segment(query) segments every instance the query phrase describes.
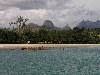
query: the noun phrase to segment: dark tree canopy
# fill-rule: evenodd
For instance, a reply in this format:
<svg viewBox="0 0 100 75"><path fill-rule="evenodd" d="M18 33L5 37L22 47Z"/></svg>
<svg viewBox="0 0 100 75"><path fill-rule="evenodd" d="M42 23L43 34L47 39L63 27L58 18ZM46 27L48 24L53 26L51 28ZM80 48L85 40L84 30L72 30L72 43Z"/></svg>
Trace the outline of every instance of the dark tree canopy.
<svg viewBox="0 0 100 75"><path fill-rule="evenodd" d="M14 24L18 26L18 28L16 29L0 29L0 43L27 43L27 41L30 41L30 43L35 43L33 44L42 43L50 43L55 44L53 43L58 44L100 44L100 28L89 29L81 28L76 27L72 29L70 28L71 29L53 29L54 27L56 28L53 23L52 21L48 20L45 21L43 25L43 26L38 26L37 24L31 23L27 24L25 23L29 20L26 18L24 20L24 18L20 16L20 17L17 18L17 21L9 23L12 24L10 25ZM65 26L67 27L69 28L69 26ZM46 27L43 27L44 25Z"/></svg>

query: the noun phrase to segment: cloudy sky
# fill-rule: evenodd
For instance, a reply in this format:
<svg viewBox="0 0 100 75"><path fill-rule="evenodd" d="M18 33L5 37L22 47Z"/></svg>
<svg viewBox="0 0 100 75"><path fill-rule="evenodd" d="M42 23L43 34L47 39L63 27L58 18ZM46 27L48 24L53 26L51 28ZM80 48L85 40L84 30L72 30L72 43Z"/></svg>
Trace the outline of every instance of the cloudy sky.
<svg viewBox="0 0 100 75"><path fill-rule="evenodd" d="M49 20L53 21L56 26L61 27L66 26L64 25L69 24L69 26L73 27L78 24L78 23L84 19L85 20L92 20L90 21L100 20L100 0L0 0L0 25L1 27L6 26L7 26L8 23L12 20L19 16L21 16L28 17L30 20L30 22L36 23L41 25L43 22L43 21L48 19Z"/></svg>

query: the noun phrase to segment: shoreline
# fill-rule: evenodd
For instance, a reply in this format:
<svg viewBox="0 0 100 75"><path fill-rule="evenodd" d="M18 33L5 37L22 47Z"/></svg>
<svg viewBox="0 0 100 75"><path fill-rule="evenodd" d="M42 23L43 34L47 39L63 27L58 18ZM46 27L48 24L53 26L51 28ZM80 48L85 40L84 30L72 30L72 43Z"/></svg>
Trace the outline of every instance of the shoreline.
<svg viewBox="0 0 100 75"><path fill-rule="evenodd" d="M90 47L88 48L92 47L92 48L96 47L100 47L100 44L0 44L0 49L14 49L19 48L24 50L25 49L34 49L32 50L38 49L42 49L40 50L44 49L55 48L81 48Z"/></svg>

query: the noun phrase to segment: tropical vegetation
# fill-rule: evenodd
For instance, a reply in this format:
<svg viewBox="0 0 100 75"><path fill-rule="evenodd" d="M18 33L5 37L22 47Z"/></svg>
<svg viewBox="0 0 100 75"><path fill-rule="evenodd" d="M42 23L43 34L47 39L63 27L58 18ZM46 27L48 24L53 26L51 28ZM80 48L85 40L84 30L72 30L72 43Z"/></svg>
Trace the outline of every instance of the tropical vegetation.
<svg viewBox="0 0 100 75"><path fill-rule="evenodd" d="M30 41L30 43L35 44L41 43L56 44L100 44L100 28L89 29L74 27L73 29L69 28L60 28L54 27L53 23L51 23L47 20L45 24L44 22L45 25L41 26L36 26L38 25L33 26L33 28L29 26L28 26L30 23L27 24L27 21L30 19L25 18L24 20L24 18L20 16L20 18L19 16L16 22L13 22L9 23L11 27L13 25L17 26L14 28L8 29L10 28L1 28L0 31L0 43L4 43L2 44L8 43L13 44L17 43L18 44L23 44L28 42L26 41ZM48 27L48 22L49 22L49 26Z"/></svg>

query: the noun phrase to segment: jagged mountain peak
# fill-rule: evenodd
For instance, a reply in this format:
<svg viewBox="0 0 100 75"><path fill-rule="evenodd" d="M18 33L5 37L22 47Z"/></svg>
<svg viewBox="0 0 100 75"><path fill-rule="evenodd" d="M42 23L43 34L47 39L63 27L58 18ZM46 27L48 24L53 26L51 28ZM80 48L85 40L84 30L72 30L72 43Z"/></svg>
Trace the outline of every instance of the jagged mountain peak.
<svg viewBox="0 0 100 75"><path fill-rule="evenodd" d="M80 22L78 26L75 27L82 28L86 28L91 29L96 28L100 28L100 20L95 21L95 22L87 20L88 21L84 21L84 20Z"/></svg>
<svg viewBox="0 0 100 75"><path fill-rule="evenodd" d="M42 27L49 28L51 29L55 27L52 21L48 20L45 20L42 26Z"/></svg>

